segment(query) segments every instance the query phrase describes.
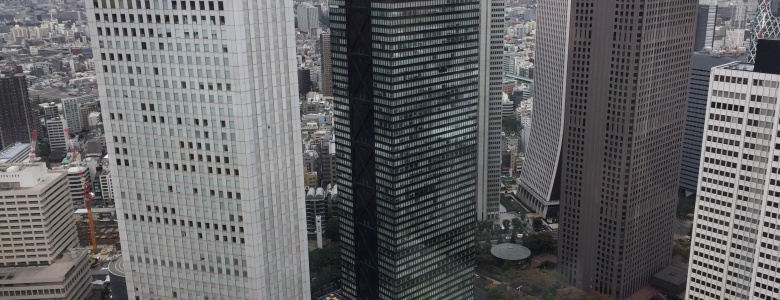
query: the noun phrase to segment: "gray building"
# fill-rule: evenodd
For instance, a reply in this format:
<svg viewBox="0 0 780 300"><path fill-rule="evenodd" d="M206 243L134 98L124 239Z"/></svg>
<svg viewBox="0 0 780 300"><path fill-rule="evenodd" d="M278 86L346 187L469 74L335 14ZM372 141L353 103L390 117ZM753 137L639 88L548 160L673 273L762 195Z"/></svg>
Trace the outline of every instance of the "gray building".
<svg viewBox="0 0 780 300"><path fill-rule="evenodd" d="M330 32L326 32L321 34L320 38L321 48L321 56L322 60L321 67L321 79L320 90L324 97L333 97L333 87L332 60L331 43Z"/></svg>
<svg viewBox="0 0 780 300"><path fill-rule="evenodd" d="M315 34L317 28L320 28L319 21L319 8L314 6L310 3L306 2L302 2L297 8L297 17L298 27L301 31L306 32L311 34Z"/></svg>
<svg viewBox="0 0 780 300"><path fill-rule="evenodd" d="M365 0L356 0L331 7L334 95L334 111L341 229L341 276L344 299L468 299L473 297L474 265L473 245L476 215L477 189L478 115L479 99L480 38L488 34L480 34L480 0L451 1L394 2ZM432 13L404 14L400 12L418 10Z"/></svg>
<svg viewBox="0 0 780 300"><path fill-rule="evenodd" d="M35 124L31 110L27 87L26 77L22 75L18 75L14 74L10 75L0 74L0 149L18 142L25 143L30 142L32 132L35 128Z"/></svg>
<svg viewBox="0 0 780 300"><path fill-rule="evenodd" d="M699 166L702 147L702 136L703 132L707 106L708 92L710 80L710 70L714 67L731 62L733 59L723 57L716 57L700 54L694 54L692 58L690 84L687 110L686 115L682 157L680 175L680 188L692 193L696 193L699 171Z"/></svg>
<svg viewBox="0 0 780 300"><path fill-rule="evenodd" d="M564 115L561 172L561 192L558 257L558 270L576 287L599 292L617 299L625 299L648 284L652 275L669 265L671 258L672 225L675 219L686 106L690 76L690 65L698 3L694 0L649 2L643 5L635 5L616 0L593 2L576 0L571 2L568 54L567 95Z"/></svg>

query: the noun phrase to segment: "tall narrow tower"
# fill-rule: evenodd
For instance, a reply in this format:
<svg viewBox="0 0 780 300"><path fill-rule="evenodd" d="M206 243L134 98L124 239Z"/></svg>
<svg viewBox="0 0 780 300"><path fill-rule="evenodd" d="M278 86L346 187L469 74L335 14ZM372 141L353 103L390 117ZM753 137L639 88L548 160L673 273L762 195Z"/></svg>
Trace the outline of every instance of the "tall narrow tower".
<svg viewBox="0 0 780 300"><path fill-rule="evenodd" d="M341 232L342 285L346 299L465 299L473 297L473 248L476 213L479 92L480 0L403 2L382 0L335 0L331 4L335 126Z"/></svg>
<svg viewBox="0 0 780 300"><path fill-rule="evenodd" d="M478 147L477 154L478 158L477 209L477 220L495 219L498 217L500 197L501 145L501 115L503 70L504 20L504 13L505 0L480 1L479 82L479 120Z"/></svg>
<svg viewBox="0 0 780 300"><path fill-rule="evenodd" d="M698 3L694 0L672 1L657 0L641 2L573 0L570 7L570 33L568 41L568 69L562 145L561 182L558 270L578 287L606 294L616 299L624 299L646 285L653 274L670 263L672 228L676 208L686 106L690 76L690 67Z"/></svg>
<svg viewBox="0 0 780 300"><path fill-rule="evenodd" d="M570 10L571 0L554 0L552 1L540 1L537 11L537 46L535 64L533 123L530 132L525 161L518 190L518 197L528 206L533 208L543 216L555 216L560 200L560 170L561 146L563 134L563 121L564 105L569 87L566 80L569 70L567 57L568 49Z"/></svg>
<svg viewBox="0 0 780 300"><path fill-rule="evenodd" d="M108 146L117 208L129 297L144 299L310 299L304 204L304 191L295 51L293 2L232 0L218 1L95 1L87 1L87 6Z"/></svg>
<svg viewBox="0 0 780 300"><path fill-rule="evenodd" d="M26 77L19 74L0 74L0 149L17 142L29 143L34 129L34 122L32 115L28 93Z"/></svg>

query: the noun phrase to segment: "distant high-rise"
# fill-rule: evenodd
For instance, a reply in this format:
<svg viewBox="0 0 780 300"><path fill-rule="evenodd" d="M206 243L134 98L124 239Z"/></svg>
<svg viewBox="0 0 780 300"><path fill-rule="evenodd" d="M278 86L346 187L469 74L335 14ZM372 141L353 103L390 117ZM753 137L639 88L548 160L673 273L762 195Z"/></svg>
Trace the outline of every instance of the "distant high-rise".
<svg viewBox="0 0 780 300"><path fill-rule="evenodd" d="M693 227L690 262L688 273L686 299L777 299L780 280L778 276L780 243L780 217L779 213L780 203L780 151L776 150L780 142L776 133L780 128L777 119L780 108L780 64L776 61L780 45L764 45L762 40L757 47L771 46L766 62L758 54L754 65L734 62L712 69L705 125L699 183Z"/></svg>
<svg viewBox="0 0 780 300"><path fill-rule="evenodd" d="M691 62L691 75L687 109L686 113L684 139L683 145L680 176L680 188L695 194L698 181L700 157L702 153L702 134L704 130L704 123L708 101L707 97L710 81L710 71L713 67L733 61L732 59L725 57L718 57L702 54L693 54Z"/></svg>
<svg viewBox="0 0 780 300"><path fill-rule="evenodd" d="M0 73L0 149L17 142L26 143L30 143L32 131L37 128L33 127L35 123L32 116L31 108L28 94L26 77L22 75L7 75Z"/></svg>
<svg viewBox="0 0 780 300"><path fill-rule="evenodd" d="M301 31L312 34L316 34L319 27L320 29L319 18L319 9L311 4L312 3L304 2L298 6L296 13L297 12L298 27Z"/></svg>
<svg viewBox="0 0 780 300"><path fill-rule="evenodd" d="M311 77L311 73L310 69L306 68L297 68L298 88L298 94L302 97L306 96L306 94L312 91L312 86L310 78Z"/></svg>
<svg viewBox="0 0 780 300"><path fill-rule="evenodd" d="M321 79L320 90L324 97L333 97L333 80L332 67L333 69L332 60L331 43L330 32L326 32L321 34L320 38L321 48L321 57L322 61L321 66L322 69L321 74Z"/></svg>
<svg viewBox="0 0 780 300"><path fill-rule="evenodd" d="M63 118L59 117L56 117L51 119L45 120L45 124L48 137L49 146L52 153L58 153L63 156L68 150L68 141L70 137L66 136L65 127L65 122Z"/></svg>
<svg viewBox="0 0 780 300"><path fill-rule="evenodd" d="M708 47L712 49L714 39L715 25L718 9L718 4L711 4L705 5L703 4L699 5L696 26L694 47L693 51L700 51Z"/></svg>
<svg viewBox="0 0 780 300"><path fill-rule="evenodd" d="M487 38L480 31L480 0L444 1L398 2L366 0L331 2L331 37L333 48L334 112L341 233L341 273L344 299L469 299L473 297L474 265L473 251L478 181L478 122L480 103L488 98L480 98L480 42Z"/></svg>
<svg viewBox="0 0 780 300"><path fill-rule="evenodd" d="M249 0L181 1L86 1L103 118L119 225L128 295L132 299L310 299L300 122L293 5L292 1Z"/></svg>
<svg viewBox="0 0 780 300"><path fill-rule="evenodd" d="M76 134L87 128L89 126L86 123L82 124L81 112L80 107L84 104L90 103L98 101L96 95L84 95L82 96L69 98L65 98L61 100L63 109L63 115L66 121L66 126L70 132Z"/></svg>
<svg viewBox="0 0 780 300"><path fill-rule="evenodd" d="M534 123L530 131L525 161L519 182L518 196L523 203L537 211L542 216L556 216L560 198L560 169L562 149L564 103L569 91L567 76L570 69L568 58L569 47L566 41L569 39L570 16L560 9L571 6L571 0L555 0L553 1L541 1L537 10L537 41L535 61L533 115Z"/></svg>
<svg viewBox="0 0 780 300"><path fill-rule="evenodd" d="M489 0L480 2L479 81L479 126L477 155L478 159L477 188L477 220L484 220L498 218L500 198L501 156L502 122L501 118L503 77L502 71L504 38L504 15L495 13L497 11L503 11L506 0Z"/></svg>
<svg viewBox="0 0 780 300"><path fill-rule="evenodd" d="M569 36L566 83L560 170L561 190L558 260L558 269L575 286L609 295L615 299L624 299L648 284L652 275L670 264L672 231L677 199L686 105L688 97L690 66L698 4L696 0L631 3L615 0L597 1L573 0L570 6L558 7L555 13L569 11ZM539 125L540 119L534 115L534 131ZM537 84L536 94L544 93Z"/></svg>

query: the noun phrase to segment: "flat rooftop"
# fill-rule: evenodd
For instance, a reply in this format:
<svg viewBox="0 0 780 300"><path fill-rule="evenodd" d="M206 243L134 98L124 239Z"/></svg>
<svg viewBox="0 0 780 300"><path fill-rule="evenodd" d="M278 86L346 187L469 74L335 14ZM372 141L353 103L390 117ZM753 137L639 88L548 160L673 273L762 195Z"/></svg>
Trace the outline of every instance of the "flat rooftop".
<svg viewBox="0 0 780 300"><path fill-rule="evenodd" d="M109 263L108 268L109 272L112 274L123 277L125 276L125 272L123 264L123 260L121 256L119 256Z"/></svg>
<svg viewBox="0 0 780 300"><path fill-rule="evenodd" d="M71 257L70 253L65 253L62 258L56 260L53 264L46 266L17 267L13 268L0 268L0 285L32 284L50 282L61 282L65 281L67 273L75 266L78 260ZM79 257L86 255L86 250L81 250Z"/></svg>
<svg viewBox="0 0 780 300"><path fill-rule="evenodd" d="M750 71L751 73L754 69L754 65L749 63L741 62L731 62L733 63L726 64L721 66L720 68L724 69L733 70Z"/></svg>

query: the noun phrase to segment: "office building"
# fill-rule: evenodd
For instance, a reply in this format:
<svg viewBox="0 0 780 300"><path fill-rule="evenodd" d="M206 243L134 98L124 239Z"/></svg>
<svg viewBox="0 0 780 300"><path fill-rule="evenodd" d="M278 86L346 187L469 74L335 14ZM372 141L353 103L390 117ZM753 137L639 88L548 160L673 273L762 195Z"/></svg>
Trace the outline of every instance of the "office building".
<svg viewBox="0 0 780 300"><path fill-rule="evenodd" d="M567 85L561 159L561 190L558 259L557 269L575 286L605 294L615 299L625 299L648 284L653 274L668 266L671 259L671 240L677 202L686 105L690 78L690 67L698 2L693 0L649 2L641 5L617 1L587 2L575 0L571 4L570 19ZM534 115L534 131L542 121ZM535 101L535 110L542 104ZM536 94L544 93L538 88Z"/></svg>
<svg viewBox="0 0 780 300"><path fill-rule="evenodd" d="M17 143L19 142L9 145L2 149L0 149L0 164L13 163L20 163L29 161L29 156L31 149L31 144L27 143Z"/></svg>
<svg viewBox="0 0 780 300"><path fill-rule="evenodd" d="M297 15L298 27L301 31L312 34L317 34L317 29L321 28L320 27L319 22L319 9L311 4L312 3L304 2L299 4L297 8Z"/></svg>
<svg viewBox="0 0 780 300"><path fill-rule="evenodd" d="M680 188L691 193L696 193L699 171L699 165L702 147L702 140L708 100L707 96L710 82L710 70L714 67L733 61L734 60L726 57L718 57L702 54L693 54L691 62L691 71L690 84L685 122L685 126L683 148L680 175Z"/></svg>
<svg viewBox="0 0 780 300"><path fill-rule="evenodd" d="M43 110L44 114L43 116L45 120L55 118L60 116L60 108L61 104L57 105L54 101L49 103L43 103L38 106Z"/></svg>
<svg viewBox="0 0 780 300"><path fill-rule="evenodd" d="M310 187L307 192L306 199L306 221L307 231L310 238L314 238L316 231L316 217L320 215L323 219L327 217L327 203L325 199L325 191L322 187L313 188L315 187Z"/></svg>
<svg viewBox="0 0 780 300"><path fill-rule="evenodd" d="M293 1L127 1L86 1L103 118L119 225L128 295L130 299L309 299L310 295L298 95L297 86Z"/></svg>
<svg viewBox="0 0 780 300"><path fill-rule="evenodd" d="M80 103L78 110L79 114L79 120L80 126L82 131L86 131L92 129L90 126L89 121L90 114L95 113L100 113L100 108L98 100L93 102Z"/></svg>
<svg viewBox="0 0 780 300"><path fill-rule="evenodd" d="M321 34L320 38L321 48L321 57L322 61L321 66L321 79L320 90L324 97L333 97L333 89L332 58L331 45L330 32L326 32Z"/></svg>
<svg viewBox="0 0 780 300"><path fill-rule="evenodd" d="M780 296L777 287L780 282L777 271L780 266L777 257L780 250L780 240L778 209L780 205L780 156L776 148L780 141L776 133L779 129L777 119L780 108L777 100L780 96L780 70L776 58L780 45L765 45L759 40L755 65L733 62L712 69L699 180L693 229L686 299L776 299ZM763 46L769 46L771 50L763 62L760 53Z"/></svg>
<svg viewBox="0 0 780 300"><path fill-rule="evenodd" d="M560 201L560 174L562 150L564 103L570 88L567 80L569 68L567 41L570 33L570 17L560 9L574 4L570 0L541 1L537 10L537 42L535 68L533 112L533 126L530 130L523 170L520 175L517 196L526 206L531 208L544 217L556 216ZM530 123L530 112L526 121Z"/></svg>
<svg viewBox="0 0 780 300"><path fill-rule="evenodd" d="M331 36L333 56L334 114L338 176L341 231L341 280L344 299L467 299L473 297L474 263L473 245L476 215L478 158L478 111L481 104L479 78L480 24L480 1L466 0L455 3L435 2L373 2L369 0L358 0L350 2L331 2ZM431 14L407 15L399 12L418 9L437 13L434 18Z"/></svg>
<svg viewBox="0 0 780 300"><path fill-rule="evenodd" d="M694 47L693 51L700 51L706 48L712 49L713 45L718 8L717 4L699 5L696 26Z"/></svg>
<svg viewBox="0 0 780 300"><path fill-rule="evenodd" d="M501 123L502 95L503 76L502 69L505 26L504 14L495 12L503 12L506 0L490 0L480 2L479 41L479 75L478 79L479 91L478 111L477 170L477 220L484 220L494 219L498 217L500 197L501 147Z"/></svg>
<svg viewBox="0 0 780 300"><path fill-rule="evenodd" d="M0 214L0 228L5 236L0 243L4 256L0 256L0 299L86 299L90 292L88 254L86 250L77 248L77 238L72 221L72 204L69 198L65 172L48 172L44 163L0 164L0 201L4 208L4 212L19 212Z"/></svg>
<svg viewBox="0 0 780 300"><path fill-rule="evenodd" d="M50 149L52 153L59 153L63 154L67 152L68 148L68 143L69 137L66 136L65 128L64 119L60 117L56 117L45 121L48 138Z"/></svg>
<svg viewBox="0 0 780 300"><path fill-rule="evenodd" d="M81 105L97 101L97 97L93 95L84 95L79 97L65 98L61 100L62 103L63 113L66 123L66 127L71 131L69 132L76 134L87 128L86 123L82 124L82 120ZM99 109L99 105L95 108Z"/></svg>
<svg viewBox="0 0 780 300"><path fill-rule="evenodd" d="M0 73L0 149L17 142L26 143L30 143L32 132L35 128L28 94L26 77L18 74L6 74Z"/></svg>

